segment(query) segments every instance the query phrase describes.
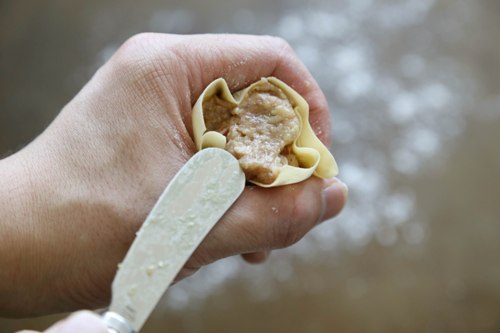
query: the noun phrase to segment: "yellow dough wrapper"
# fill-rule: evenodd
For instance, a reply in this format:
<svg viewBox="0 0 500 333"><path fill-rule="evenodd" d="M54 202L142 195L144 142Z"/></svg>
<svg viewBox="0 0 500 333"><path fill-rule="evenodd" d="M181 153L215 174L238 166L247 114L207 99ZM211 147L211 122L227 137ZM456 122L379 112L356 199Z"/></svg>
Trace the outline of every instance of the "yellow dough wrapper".
<svg viewBox="0 0 500 333"><path fill-rule="evenodd" d="M192 116L194 140L198 150L210 147L226 149L238 159L248 181L263 187L271 187L296 183L304 180L313 175L323 178L331 178L337 175L338 167L332 154L316 136L309 122L309 107L305 99L285 83L274 77L267 77L232 95L224 78L220 78L210 83L202 93L193 108Z"/></svg>

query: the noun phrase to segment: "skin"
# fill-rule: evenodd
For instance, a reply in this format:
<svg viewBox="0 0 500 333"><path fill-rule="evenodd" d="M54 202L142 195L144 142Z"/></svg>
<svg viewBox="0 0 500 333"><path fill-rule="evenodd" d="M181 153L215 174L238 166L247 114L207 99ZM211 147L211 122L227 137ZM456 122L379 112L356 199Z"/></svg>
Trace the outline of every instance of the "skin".
<svg viewBox="0 0 500 333"><path fill-rule="evenodd" d="M97 315L89 311L80 311L73 314L67 318L58 322L43 332L48 333L108 333L107 329L104 324ZM17 333L37 333L39 332L28 330L24 330Z"/></svg>
<svg viewBox="0 0 500 333"><path fill-rule="evenodd" d="M183 36L159 34L140 34L126 41L108 62L99 69L85 87L64 108L48 128L24 149L0 161L0 316L28 316L106 306L110 300L110 287L118 264L124 256L142 222L172 177L195 152L191 124L191 108L204 88L217 77L224 77L233 91L239 90L262 77L275 76L289 84L307 100L310 106L311 123L323 143L330 144L330 121L326 99L317 84L286 42L281 39L267 36L203 35ZM193 273L201 267L224 257L241 254L248 262L262 262L271 250L292 245L317 224L338 214L346 202L347 187L337 179L326 181L313 177L298 184L268 189L249 187L211 232L186 264L178 279Z"/></svg>

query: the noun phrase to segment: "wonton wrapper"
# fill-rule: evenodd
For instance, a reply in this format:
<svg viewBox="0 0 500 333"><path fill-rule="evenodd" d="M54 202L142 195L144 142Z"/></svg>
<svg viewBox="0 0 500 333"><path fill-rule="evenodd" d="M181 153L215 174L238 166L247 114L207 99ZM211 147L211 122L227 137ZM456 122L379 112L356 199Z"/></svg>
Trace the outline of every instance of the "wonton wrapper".
<svg viewBox="0 0 500 333"><path fill-rule="evenodd" d="M212 82L202 93L193 108L192 118L193 120L193 130L195 143L198 150L210 147L220 148L224 149L226 145L226 137L220 133L215 131L207 131L203 113L203 102L214 95L218 94L220 98L232 104L236 107L250 89L264 80L279 88L285 93L294 109L300 121L300 131L298 136L292 144L292 150L299 163L299 167L287 165L283 166L279 172L275 180L269 184L265 184L249 180L250 182L263 187L272 187L296 183L304 180L308 178L313 174L322 178L331 178L337 175L338 169L334 157L317 137L311 127L309 120L309 107L305 99L285 83L274 77L263 78L244 89L232 95L225 80L220 78Z"/></svg>

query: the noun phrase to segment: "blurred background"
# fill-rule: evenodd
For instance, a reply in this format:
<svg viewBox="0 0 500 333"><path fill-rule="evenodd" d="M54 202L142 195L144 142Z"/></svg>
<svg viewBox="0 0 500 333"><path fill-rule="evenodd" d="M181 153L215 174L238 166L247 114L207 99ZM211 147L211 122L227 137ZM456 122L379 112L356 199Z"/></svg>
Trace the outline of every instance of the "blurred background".
<svg viewBox="0 0 500 333"><path fill-rule="evenodd" d="M318 227L292 248L275 251L265 265L249 266L236 257L223 260L170 288L142 332L276 332L299 333L344 332L500 332L500 129L500 2L496 0L399 0L272 1L257 0L219 1L170 0L80 1L54 0L49 2L1 0L0 5L0 155L15 152L41 132L127 37L142 31L178 33L230 32L279 35L288 40L319 82L329 100L333 119L333 150L341 169L340 177L350 185L350 203L339 217ZM0 332L11 332L22 328L43 329L60 316L21 320L0 319Z"/></svg>

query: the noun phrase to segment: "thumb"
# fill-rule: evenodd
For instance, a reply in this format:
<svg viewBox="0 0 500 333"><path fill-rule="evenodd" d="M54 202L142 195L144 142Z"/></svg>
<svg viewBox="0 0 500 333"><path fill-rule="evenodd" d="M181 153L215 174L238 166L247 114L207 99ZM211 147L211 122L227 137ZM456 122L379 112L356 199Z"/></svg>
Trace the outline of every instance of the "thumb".
<svg viewBox="0 0 500 333"><path fill-rule="evenodd" d="M89 311L80 311L73 314L67 318L57 323L45 331L45 333L108 333L107 329L105 325L102 321L99 316Z"/></svg>

